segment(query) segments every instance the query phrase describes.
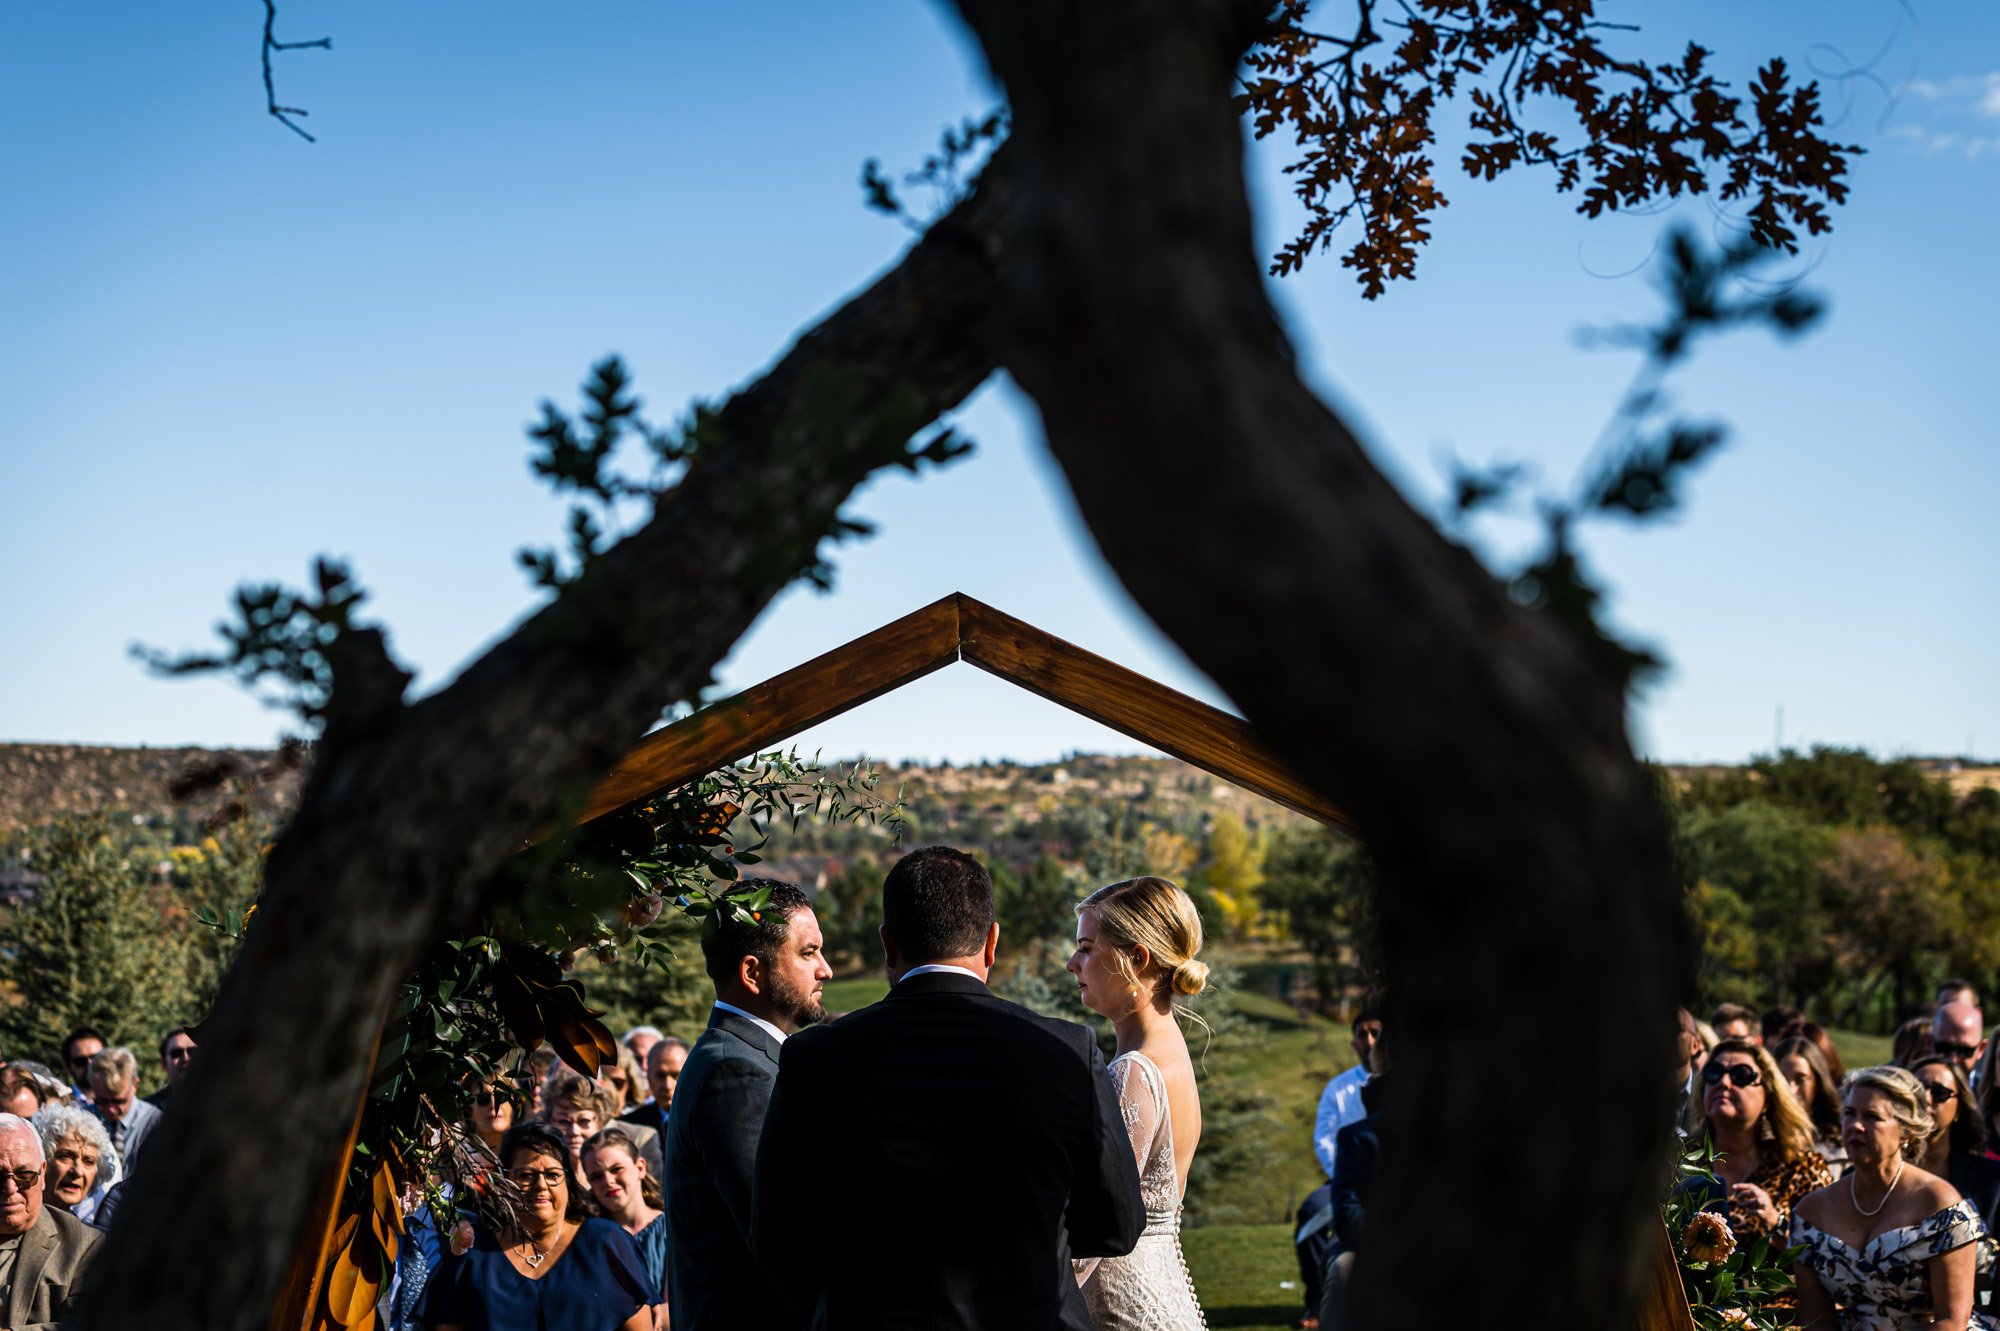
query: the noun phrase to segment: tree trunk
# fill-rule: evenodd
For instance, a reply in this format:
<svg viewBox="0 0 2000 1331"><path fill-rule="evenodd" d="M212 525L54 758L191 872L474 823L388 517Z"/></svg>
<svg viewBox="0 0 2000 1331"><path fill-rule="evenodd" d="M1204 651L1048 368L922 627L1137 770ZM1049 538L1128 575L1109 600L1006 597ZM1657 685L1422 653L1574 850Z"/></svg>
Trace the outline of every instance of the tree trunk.
<svg viewBox="0 0 2000 1331"><path fill-rule="evenodd" d="M1673 1008L1689 955L1658 797L1625 736L1622 679L1600 646L1512 603L1494 579L1399 497L1342 422L1304 386L1264 292L1243 179L1242 128L1230 102L1244 8L1227 0L958 0L1010 97L1020 169L1015 251L1006 273L1007 365L1041 408L1050 444L1107 559L1144 608L1299 771L1355 815L1383 874L1379 906L1392 990L1388 1041L1396 1071L1395 1132L1373 1198L1369 1249L1354 1290L1362 1326L1420 1325L1439 1316L1438 1279L1465 1293L1455 1312L1566 1331L1622 1327L1633 1317L1668 1156Z"/></svg>
<svg viewBox="0 0 2000 1331"><path fill-rule="evenodd" d="M401 676L371 632L347 640L324 740L295 815L269 859L261 909L202 1034L203 1054L156 1135L126 1204L65 1324L73 1330L143 1327L158 1331L262 1331L318 1182L331 1166L363 1085L369 1051L394 987L438 936L473 913L483 889L528 836L601 775L670 703L693 695L770 599L810 562L838 507L870 472L904 458L910 435L968 396L997 365L993 299L1007 197L1004 148L974 193L930 231L901 264L819 326L722 410L718 446L703 451L644 528L596 560L585 575L440 693L405 707Z"/></svg>

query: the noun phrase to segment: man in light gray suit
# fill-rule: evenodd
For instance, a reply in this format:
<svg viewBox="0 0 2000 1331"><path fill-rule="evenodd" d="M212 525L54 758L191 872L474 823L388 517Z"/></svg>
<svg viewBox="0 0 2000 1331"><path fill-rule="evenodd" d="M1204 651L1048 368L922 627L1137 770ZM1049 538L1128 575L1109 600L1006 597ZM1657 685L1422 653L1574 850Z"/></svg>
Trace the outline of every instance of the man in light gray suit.
<svg viewBox="0 0 2000 1331"><path fill-rule="evenodd" d="M0 1114L0 1324L14 1331L57 1331L72 1293L101 1237L101 1233L68 1213L45 1205L46 1161L39 1135L27 1121L13 1114Z"/></svg>
<svg viewBox="0 0 2000 1331"><path fill-rule="evenodd" d="M769 900L750 924L724 917L704 929L702 954L718 997L709 1024L682 1067L666 1127L665 1174L670 1320L674 1331L801 1331L811 1312L788 1303L777 1282L758 1265L751 1252L752 1178L760 1134L777 1072L780 1047L789 1034L824 1019L821 988L832 973L824 959L821 932L804 892L789 884L747 880L731 893L743 898L769 888Z"/></svg>
<svg viewBox="0 0 2000 1331"><path fill-rule="evenodd" d="M92 1110L104 1123L120 1162L119 1178L130 1177L145 1140L163 1115L158 1107L138 1097L137 1059L132 1050L122 1046L102 1050L91 1059L88 1075L93 1095Z"/></svg>

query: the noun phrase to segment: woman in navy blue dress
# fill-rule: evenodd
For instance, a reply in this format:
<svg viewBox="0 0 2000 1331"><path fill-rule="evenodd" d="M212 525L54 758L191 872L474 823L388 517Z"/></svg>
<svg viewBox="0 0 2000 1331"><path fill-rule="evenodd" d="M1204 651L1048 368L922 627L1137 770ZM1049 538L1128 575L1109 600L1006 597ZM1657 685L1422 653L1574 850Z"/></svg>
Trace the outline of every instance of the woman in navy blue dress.
<svg viewBox="0 0 2000 1331"><path fill-rule="evenodd" d="M652 1307L659 1299L631 1237L614 1221L584 1217L582 1199L569 1186L573 1165L565 1135L543 1123L526 1123L510 1129L501 1140L500 1162L521 1196L516 1223L496 1232L481 1229L468 1250L446 1257L425 1291L422 1322L436 1331L655 1331Z"/></svg>

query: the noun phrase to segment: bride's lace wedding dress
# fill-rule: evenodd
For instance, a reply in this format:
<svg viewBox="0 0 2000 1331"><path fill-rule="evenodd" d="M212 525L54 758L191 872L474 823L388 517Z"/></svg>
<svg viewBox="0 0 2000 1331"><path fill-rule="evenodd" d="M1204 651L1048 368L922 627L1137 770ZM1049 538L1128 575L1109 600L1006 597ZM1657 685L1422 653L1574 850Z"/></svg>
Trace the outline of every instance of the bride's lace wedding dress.
<svg viewBox="0 0 2000 1331"><path fill-rule="evenodd" d="M1138 1163L1147 1224L1131 1255L1076 1263L1083 1293L1096 1331L1198 1331L1206 1325L1180 1245L1181 1188L1176 1174L1172 1127L1164 1079L1157 1065L1137 1050L1114 1058L1109 1067Z"/></svg>

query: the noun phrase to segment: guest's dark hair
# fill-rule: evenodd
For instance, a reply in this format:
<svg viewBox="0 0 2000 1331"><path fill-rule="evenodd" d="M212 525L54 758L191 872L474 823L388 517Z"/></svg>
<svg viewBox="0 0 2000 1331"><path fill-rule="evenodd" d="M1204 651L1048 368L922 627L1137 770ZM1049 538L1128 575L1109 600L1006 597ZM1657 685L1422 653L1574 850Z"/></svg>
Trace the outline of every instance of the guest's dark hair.
<svg viewBox="0 0 2000 1331"><path fill-rule="evenodd" d="M74 1028L64 1039L61 1046L61 1063L66 1071L69 1066L70 1055L74 1045L79 1041L86 1039L96 1039L102 1046L110 1043L99 1030L91 1026L85 1025Z"/></svg>
<svg viewBox="0 0 2000 1331"><path fill-rule="evenodd" d="M1983 1152L1987 1136L1987 1128L1965 1071L1955 1060L1939 1055L1932 1055L1917 1060L1909 1069L1912 1073L1931 1065L1942 1067L1950 1074L1959 1106L1948 1129L1948 1151L1950 1155L1968 1154L1978 1155Z"/></svg>
<svg viewBox="0 0 2000 1331"><path fill-rule="evenodd" d="M735 980L743 957L754 955L767 970L774 965L794 914L810 908L810 902L801 889L789 883L772 880L743 880L727 894L736 899L769 888L768 904L756 913L759 917L746 925L732 914L717 914L714 928L703 930L702 945L705 971L718 987Z"/></svg>
<svg viewBox="0 0 2000 1331"><path fill-rule="evenodd" d="M1945 979L1935 990L1935 1001L1942 1003L1946 994L1953 994L1962 990L1971 991L1973 996L1970 1001L1973 1006L1979 1006L1979 996L1977 987L1969 981L1958 977Z"/></svg>
<svg viewBox="0 0 2000 1331"><path fill-rule="evenodd" d="M565 1219L579 1221L587 1217L585 1190L577 1182L576 1164L571 1152L566 1134L543 1121L518 1123L503 1134L497 1154L503 1171L510 1172L517 1157L528 1152L554 1157L561 1163L565 1187Z"/></svg>
<svg viewBox="0 0 2000 1331"><path fill-rule="evenodd" d="M989 872L970 854L940 845L921 848L902 858L889 872L883 888L883 927L894 935L903 962L914 965L943 958L964 957L979 952L995 919L994 892Z"/></svg>
<svg viewBox="0 0 2000 1331"><path fill-rule="evenodd" d="M1385 1005L1378 1002L1370 1002L1363 1005L1350 1022L1350 1034L1357 1033L1362 1024L1369 1022L1385 1023Z"/></svg>
<svg viewBox="0 0 2000 1331"><path fill-rule="evenodd" d="M1804 1020L1804 1013L1795 1005L1781 1004L1767 1009L1761 1016L1759 1023L1760 1031L1765 1044L1772 1043L1780 1039L1788 1027Z"/></svg>
<svg viewBox="0 0 2000 1331"><path fill-rule="evenodd" d="M191 1027L185 1025L177 1025L166 1032L159 1041L159 1052L163 1062L166 1055L168 1043L175 1035L187 1035L191 1041L194 1039Z"/></svg>
<svg viewBox="0 0 2000 1331"><path fill-rule="evenodd" d="M1929 1056L1931 1052L1931 1019L1927 1017L1914 1017L1902 1024L1895 1033L1892 1043L1892 1061L1896 1066L1911 1068L1919 1059Z"/></svg>
<svg viewBox="0 0 2000 1331"><path fill-rule="evenodd" d="M1795 1056L1804 1060L1813 1075L1814 1090L1805 1107L1821 1139L1837 1136L1843 1109L1838 1089L1845 1073L1833 1073L1817 1043L1802 1035L1790 1035L1775 1042L1771 1047L1772 1059L1781 1063L1787 1056Z"/></svg>
<svg viewBox="0 0 2000 1331"><path fill-rule="evenodd" d="M1802 1019L1791 1023L1779 1033L1779 1040L1803 1038L1816 1046L1833 1078L1833 1083L1836 1087L1844 1081L1846 1073L1843 1061L1834 1042L1824 1028L1809 1019Z"/></svg>

